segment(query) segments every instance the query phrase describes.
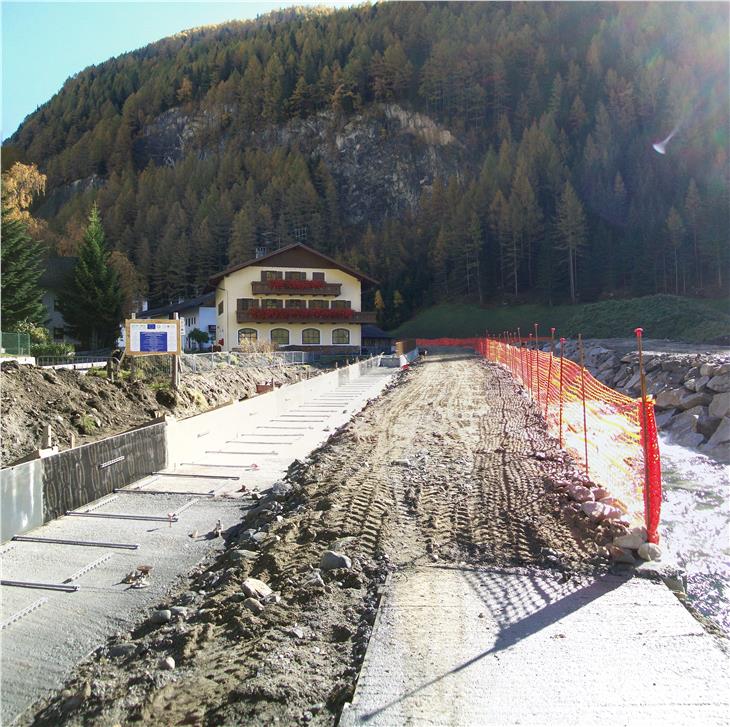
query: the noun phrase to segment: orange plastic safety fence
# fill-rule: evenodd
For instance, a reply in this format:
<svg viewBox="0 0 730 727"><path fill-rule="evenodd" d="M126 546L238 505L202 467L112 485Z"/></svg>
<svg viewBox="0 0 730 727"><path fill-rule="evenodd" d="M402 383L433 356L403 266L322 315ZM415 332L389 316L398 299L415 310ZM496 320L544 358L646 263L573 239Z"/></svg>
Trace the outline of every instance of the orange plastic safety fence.
<svg viewBox="0 0 730 727"><path fill-rule="evenodd" d="M652 402L632 399L602 384L585 369L574 362L519 342L514 345L500 340L487 339L479 351L488 359L504 365L525 388L544 416L549 430L583 468L592 481L603 486L617 499L635 523L645 522L649 542L656 542L661 500L661 476L657 436Z"/></svg>
<svg viewBox="0 0 730 727"><path fill-rule="evenodd" d="M657 434L652 402L632 399L604 385L573 361L538 349L523 338L519 340L505 336L502 340L470 338L417 339L419 347L437 346L470 347L482 356L508 368L515 379L523 385L544 416L549 430L584 469L591 480L607 489L635 524L645 523L649 542L657 542L661 500L661 473Z"/></svg>

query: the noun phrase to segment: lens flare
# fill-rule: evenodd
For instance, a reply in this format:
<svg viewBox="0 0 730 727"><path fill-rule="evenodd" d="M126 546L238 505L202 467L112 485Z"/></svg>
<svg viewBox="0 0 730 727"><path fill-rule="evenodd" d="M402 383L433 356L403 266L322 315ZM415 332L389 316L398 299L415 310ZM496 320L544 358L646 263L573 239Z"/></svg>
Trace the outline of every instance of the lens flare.
<svg viewBox="0 0 730 727"><path fill-rule="evenodd" d="M666 155L666 147L670 140L672 139L679 129L679 125L677 125L665 139L659 142L653 143L652 147L656 152L662 155Z"/></svg>

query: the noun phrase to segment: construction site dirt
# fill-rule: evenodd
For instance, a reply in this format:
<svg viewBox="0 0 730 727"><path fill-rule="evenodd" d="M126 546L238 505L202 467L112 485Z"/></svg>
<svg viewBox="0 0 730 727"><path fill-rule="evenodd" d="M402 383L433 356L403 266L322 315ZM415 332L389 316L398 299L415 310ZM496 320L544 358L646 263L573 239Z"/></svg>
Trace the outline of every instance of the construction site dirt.
<svg viewBox="0 0 730 727"><path fill-rule="evenodd" d="M542 418L505 370L466 354L423 358L304 462L294 462L287 477L247 511L240 525L226 533L226 551L200 566L160 606L165 618L146 617L133 632L119 635L80 664L65 689L25 714L18 723L41 725L106 725L335 724L344 704L351 700L376 613L381 590L390 572L434 563L548 570L562 583L578 574L602 572L610 568L605 545L623 530L618 523L592 524L563 493L568 484L586 479L546 432Z"/></svg>

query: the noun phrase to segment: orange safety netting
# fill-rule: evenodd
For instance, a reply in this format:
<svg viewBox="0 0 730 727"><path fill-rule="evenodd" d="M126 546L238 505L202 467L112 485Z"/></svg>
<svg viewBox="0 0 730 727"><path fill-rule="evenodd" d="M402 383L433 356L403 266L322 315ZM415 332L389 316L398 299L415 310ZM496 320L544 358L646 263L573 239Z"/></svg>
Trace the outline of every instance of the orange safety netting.
<svg viewBox="0 0 730 727"><path fill-rule="evenodd" d="M514 344L494 339L442 339L418 339L419 347L453 346L470 347L489 360L504 365L518 382L522 384L545 418L549 431L585 470L590 479L603 487L622 503L634 524L645 522L649 542L657 542L661 500L661 475L657 433L652 400L635 400L604 385L573 361L537 349L515 339Z"/></svg>

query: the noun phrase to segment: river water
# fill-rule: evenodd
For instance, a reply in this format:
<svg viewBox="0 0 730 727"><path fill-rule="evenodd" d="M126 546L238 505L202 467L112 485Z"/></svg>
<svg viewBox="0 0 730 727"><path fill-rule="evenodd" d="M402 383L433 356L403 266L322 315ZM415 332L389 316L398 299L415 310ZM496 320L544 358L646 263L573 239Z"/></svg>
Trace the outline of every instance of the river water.
<svg viewBox="0 0 730 727"><path fill-rule="evenodd" d="M730 634L730 465L723 465L693 450L671 443L662 434L660 444L663 480L663 498L660 533L666 561L674 562L687 572L688 596L698 610Z"/></svg>

